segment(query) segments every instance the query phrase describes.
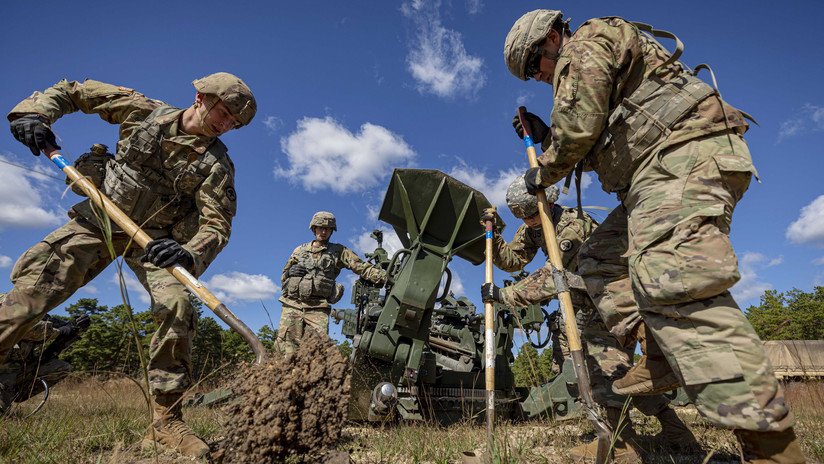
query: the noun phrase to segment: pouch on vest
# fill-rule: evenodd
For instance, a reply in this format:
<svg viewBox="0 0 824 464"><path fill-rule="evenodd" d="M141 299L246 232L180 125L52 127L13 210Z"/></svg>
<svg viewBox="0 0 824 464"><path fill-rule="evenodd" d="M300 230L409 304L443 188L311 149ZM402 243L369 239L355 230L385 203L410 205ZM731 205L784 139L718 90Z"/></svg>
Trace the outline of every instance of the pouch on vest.
<svg viewBox="0 0 824 464"><path fill-rule="evenodd" d="M102 188L106 173L108 163L115 158L113 154L109 153L105 145L95 144L92 148L90 152L82 154L74 163L74 166L81 175L91 182L98 188ZM87 196L76 183L74 183L67 178L65 183L71 186L72 191L77 194L83 196Z"/></svg>
<svg viewBox="0 0 824 464"><path fill-rule="evenodd" d="M597 171L604 190L610 192L618 192L628 188L633 174L640 163L657 145L668 137L673 126L689 114L701 101L716 93L714 89L696 77L685 73L665 82L656 76L647 76L635 91L628 97L610 114L607 126L589 156L591 166Z"/></svg>

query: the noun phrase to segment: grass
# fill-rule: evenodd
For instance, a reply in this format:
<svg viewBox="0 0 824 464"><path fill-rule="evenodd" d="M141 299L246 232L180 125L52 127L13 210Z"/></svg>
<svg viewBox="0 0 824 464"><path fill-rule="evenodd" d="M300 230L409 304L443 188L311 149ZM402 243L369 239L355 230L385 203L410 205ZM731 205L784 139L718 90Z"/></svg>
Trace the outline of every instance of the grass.
<svg viewBox="0 0 824 464"><path fill-rule="evenodd" d="M94 378L78 379L69 378L54 388L47 405L32 418L24 418L39 402L35 399L17 406L7 417L0 419L0 462L19 463L188 463L193 461L167 452L155 457L151 450L141 451L141 441L149 424L145 401L136 384L128 379L103 380ZM353 424L345 431L339 450L348 452L354 463L461 463L463 455L480 455L486 452L486 432L483 426L464 424L447 427L412 424L379 427ZM562 422L534 422L523 424L498 424L492 456L495 463L571 463L569 449L595 438L591 426L582 418ZM787 384L786 396L798 419L796 429L809 462L824 462L824 381ZM698 440L712 456L708 462L720 463L737 462L735 442L731 432L710 426L689 406L679 410L679 415L690 425ZM196 432L213 444L222 438L222 414L219 409L197 407L185 409L185 416ZM633 414L632 419L639 434L651 436L660 430L657 420ZM700 462L695 456L681 460L661 454L649 461L656 463ZM654 451L659 444L649 438L641 444Z"/></svg>

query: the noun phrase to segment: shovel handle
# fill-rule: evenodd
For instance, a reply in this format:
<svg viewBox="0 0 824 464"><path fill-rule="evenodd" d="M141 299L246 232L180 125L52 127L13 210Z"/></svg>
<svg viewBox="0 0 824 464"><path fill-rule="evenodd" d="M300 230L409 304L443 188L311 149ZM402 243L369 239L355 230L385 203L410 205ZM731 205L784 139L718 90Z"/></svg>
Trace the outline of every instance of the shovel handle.
<svg viewBox="0 0 824 464"><path fill-rule="evenodd" d="M109 199L90 181L81 174L55 149L44 151L50 160L67 175L69 179L83 191L94 204L100 208L138 245L143 249L151 241L151 237L143 231L140 227ZM259 365L265 357L265 349L257 336L204 286L201 282L182 266L177 263L165 269L170 273L191 292L207 305L217 316L231 328L240 334L251 347L256 357L256 361Z"/></svg>

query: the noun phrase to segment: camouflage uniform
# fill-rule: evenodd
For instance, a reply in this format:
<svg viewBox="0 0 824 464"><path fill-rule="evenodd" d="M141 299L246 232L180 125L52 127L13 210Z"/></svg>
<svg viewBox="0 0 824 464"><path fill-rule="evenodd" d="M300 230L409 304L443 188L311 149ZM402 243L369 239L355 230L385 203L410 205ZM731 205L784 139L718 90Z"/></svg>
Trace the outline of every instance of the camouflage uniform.
<svg viewBox="0 0 824 464"><path fill-rule="evenodd" d="M606 192L616 192L622 203L601 226L611 233L627 232L630 283L645 321L700 413L716 424L732 428L759 431L784 431L795 422L759 339L727 290L739 279L737 261L728 237L733 210L756 173L743 134L748 127L741 112L722 101L707 85L688 75L679 62L664 64L670 55L660 44L640 32L636 26L618 17L587 20L562 46L553 78L554 104L551 116L552 136L544 139L537 182L548 187L566 176L581 160L585 170L595 170ZM603 274L598 267L614 268L618 255L611 253L609 261L584 248L581 273ZM596 303L609 291L602 282L586 282ZM610 325L610 314L603 317Z"/></svg>
<svg viewBox="0 0 824 464"><path fill-rule="evenodd" d="M189 135L180 130L179 117L183 111L129 89L91 80L82 83L63 80L42 93L36 92L16 106L9 115L10 120L24 114L37 113L52 122L67 114L79 111L98 114L103 120L120 125L116 159L109 162L101 190L153 238L169 237L176 230L175 238L193 256L193 274L201 275L228 241L235 212L234 167L222 142L218 138ZM113 259L90 202L86 200L74 206L69 213L71 220L24 253L14 267L11 277L14 287L0 307L0 359L47 312L60 304L105 269ZM149 374L152 394L182 393L190 384L190 359L196 316L184 286L165 270L140 261L145 253L131 244L128 236L113 225L111 240L115 256L121 256L150 294L152 311L159 328L152 338L150 346ZM175 226L180 223L197 225L187 230Z"/></svg>
<svg viewBox="0 0 824 464"><path fill-rule="evenodd" d="M590 369L593 394L596 401L605 407L622 408L627 398L611 391L612 380L623 376L630 367L634 348L634 340L625 347L608 331L584 288L583 283L575 275L569 274L572 301ZM586 214L579 220L577 210L554 204L552 208L553 220L564 267L569 272L577 271L577 254L584 242L598 225ZM532 260L539 249L547 256L542 229L532 229L523 223L516 232L512 241L507 244L498 233L493 237L493 264L509 273L520 270ZM521 307L555 298L557 294L548 264L524 279L500 290L500 300L508 306ZM666 409L669 403L662 395L633 398L633 405L646 415L654 416ZM559 337L559 342L564 343L566 337Z"/></svg>
<svg viewBox="0 0 824 464"><path fill-rule="evenodd" d="M342 269L346 268L363 278L375 283L383 283L386 278L386 272L377 266L363 261L351 250L340 244L314 240L297 247L292 253L282 271L282 294L279 300L283 304L277 339L280 350L285 353L294 352L306 326L328 337L329 316L332 304L340 300L343 294L343 286L334 282ZM289 271L296 263L301 265L309 271L304 277L289 276Z"/></svg>
<svg viewBox="0 0 824 464"><path fill-rule="evenodd" d="M58 358L41 361L36 353L32 354L36 349L44 347L58 336L60 332L52 321L43 319L35 324L9 353L5 362L0 365L0 381L2 385L0 393L0 412L4 411L12 401L23 401L43 390L37 379L44 379L50 387L63 379L71 372L71 364ZM4 295L0 295L0 301L4 300Z"/></svg>

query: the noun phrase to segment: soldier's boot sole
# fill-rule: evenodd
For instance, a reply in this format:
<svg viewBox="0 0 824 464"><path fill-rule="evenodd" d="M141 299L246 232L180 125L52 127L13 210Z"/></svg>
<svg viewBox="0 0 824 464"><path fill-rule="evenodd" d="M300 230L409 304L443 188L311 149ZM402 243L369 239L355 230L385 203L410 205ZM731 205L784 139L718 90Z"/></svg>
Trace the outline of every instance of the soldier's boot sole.
<svg viewBox="0 0 824 464"><path fill-rule="evenodd" d="M613 382L612 389L616 394L624 395L643 396L653 395L663 393L680 387L680 381L665 359L651 359L646 356L642 356L638 363L629 370L625 376Z"/></svg>

